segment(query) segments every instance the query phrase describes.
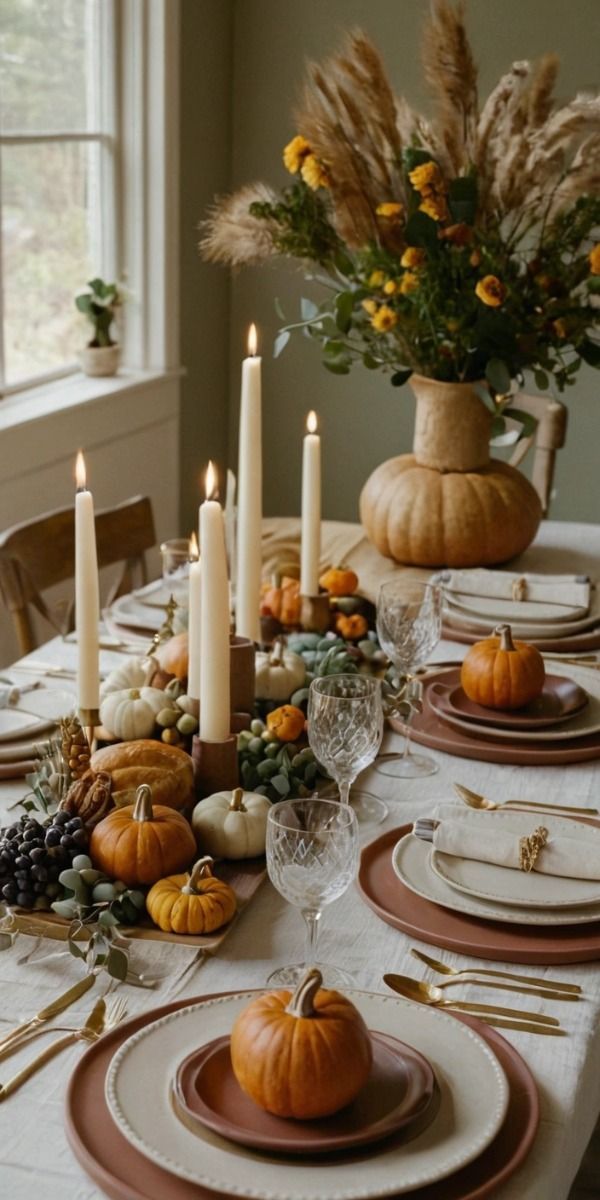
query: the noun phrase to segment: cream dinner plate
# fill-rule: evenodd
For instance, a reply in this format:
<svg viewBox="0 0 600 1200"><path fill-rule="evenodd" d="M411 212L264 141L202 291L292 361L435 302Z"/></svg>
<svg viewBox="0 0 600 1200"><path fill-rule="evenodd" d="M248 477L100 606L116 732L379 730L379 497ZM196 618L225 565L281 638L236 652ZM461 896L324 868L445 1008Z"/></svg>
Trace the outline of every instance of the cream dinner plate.
<svg viewBox="0 0 600 1200"><path fill-rule="evenodd" d="M399 1037L424 1055L434 1068L441 1095L440 1111L424 1132L404 1144L391 1140L347 1161L321 1163L264 1154L227 1141L207 1130L192 1133L177 1118L170 1100L171 1084L178 1064L197 1046L230 1032L235 1018L254 996L246 993L204 1001L165 1016L131 1036L113 1057L106 1079L106 1100L113 1118L124 1137L151 1161L181 1178L216 1191L259 1200L371 1200L378 1197L401 1194L445 1178L476 1158L494 1138L504 1119L508 1103L508 1086L503 1070L489 1047L473 1030L441 1012L402 999L353 990L347 993L370 1028Z"/></svg>
<svg viewBox="0 0 600 1200"><path fill-rule="evenodd" d="M449 883L433 870L431 863L431 845L412 834L406 834L396 845L392 853L392 864L397 877L414 893L440 906L480 919L522 925L551 926L589 924L600 921L600 904L566 908L558 907L554 909L549 907L529 908L525 911L514 904L480 898L474 895L465 893Z"/></svg>
<svg viewBox="0 0 600 1200"><path fill-rule="evenodd" d="M40 688L22 695L13 707L21 712L31 714L43 719L57 721L64 717L70 716L75 710L77 703L75 691L71 691L48 688Z"/></svg>
<svg viewBox="0 0 600 1200"><path fill-rule="evenodd" d="M55 718L49 719L40 718L28 712L22 711L11 706L0 709L0 742L11 742L19 738L36 736L53 727L55 723Z"/></svg>
<svg viewBox="0 0 600 1200"><path fill-rule="evenodd" d="M510 616L500 607L512 603L508 601L494 601L494 606L498 605L495 615L481 615L474 610L465 608L452 602L450 595L446 595L444 608L445 614L456 624L465 625L473 629L481 627L482 637L491 635L495 625L503 621L508 621L511 625L513 636L519 638L566 637L591 629L600 623L600 599L594 599L588 615L575 619L550 620L544 619L537 621L533 619L527 620L517 615Z"/></svg>

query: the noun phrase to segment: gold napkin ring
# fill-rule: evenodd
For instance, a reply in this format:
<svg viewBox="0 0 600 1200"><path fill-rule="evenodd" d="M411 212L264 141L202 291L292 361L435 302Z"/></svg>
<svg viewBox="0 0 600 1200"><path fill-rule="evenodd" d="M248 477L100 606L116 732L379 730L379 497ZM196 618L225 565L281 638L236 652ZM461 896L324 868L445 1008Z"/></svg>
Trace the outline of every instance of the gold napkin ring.
<svg viewBox="0 0 600 1200"><path fill-rule="evenodd" d="M517 602L526 600L528 587L527 581L523 576L513 581L512 586L512 599Z"/></svg>
<svg viewBox="0 0 600 1200"><path fill-rule="evenodd" d="M531 835L520 838L519 843L519 863L520 869L526 872L532 872L540 852L546 843L548 838L548 829L542 826L538 826Z"/></svg>

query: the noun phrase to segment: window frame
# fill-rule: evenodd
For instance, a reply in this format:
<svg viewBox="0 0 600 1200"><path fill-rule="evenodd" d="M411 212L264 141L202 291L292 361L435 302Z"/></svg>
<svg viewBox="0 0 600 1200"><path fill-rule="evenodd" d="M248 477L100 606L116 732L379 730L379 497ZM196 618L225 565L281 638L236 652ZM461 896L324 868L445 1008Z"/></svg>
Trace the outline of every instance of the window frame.
<svg viewBox="0 0 600 1200"><path fill-rule="evenodd" d="M100 201L102 261L100 272L105 278L123 281L127 294L120 321L121 362L130 379L134 372L170 373L179 369L179 178L179 58L180 0L103 0L98 7L98 37L102 48L95 60L95 70L102 75L98 130L0 135L0 147L4 142L65 141L101 142L106 150L101 156ZM49 410L60 404L59 380L81 374L77 362L65 365L11 385L3 384L0 369L0 410L8 398L16 404L30 393L41 396L47 385ZM3 336L2 290L0 286L0 340Z"/></svg>

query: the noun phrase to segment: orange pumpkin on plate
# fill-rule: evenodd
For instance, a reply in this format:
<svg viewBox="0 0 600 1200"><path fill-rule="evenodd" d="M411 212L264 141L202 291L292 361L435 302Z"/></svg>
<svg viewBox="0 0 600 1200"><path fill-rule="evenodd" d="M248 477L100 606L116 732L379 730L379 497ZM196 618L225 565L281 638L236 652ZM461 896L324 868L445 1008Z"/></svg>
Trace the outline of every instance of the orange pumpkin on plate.
<svg viewBox="0 0 600 1200"><path fill-rule="evenodd" d="M536 698L542 692L545 676L544 662L541 654L535 647L520 641L513 642L510 624L497 626L494 636L474 644L465 655L461 669L461 685L468 698L479 705L493 709L511 710L520 708Z"/></svg>

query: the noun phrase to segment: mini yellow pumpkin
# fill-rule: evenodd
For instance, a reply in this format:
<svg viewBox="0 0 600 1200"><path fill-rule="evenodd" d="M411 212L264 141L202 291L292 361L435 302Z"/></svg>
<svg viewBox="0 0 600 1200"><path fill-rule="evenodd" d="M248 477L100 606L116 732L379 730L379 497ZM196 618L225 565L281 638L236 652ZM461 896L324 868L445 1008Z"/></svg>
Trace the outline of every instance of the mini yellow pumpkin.
<svg viewBox="0 0 600 1200"><path fill-rule="evenodd" d="M146 906L151 919L161 930L178 934L199 935L211 933L230 921L236 912L237 903L234 891L230 886L212 875L212 858L207 856L196 862L189 874L170 876L159 880L150 890L146 899Z"/></svg>
<svg viewBox="0 0 600 1200"><path fill-rule="evenodd" d="M305 715L301 709L293 705L282 705L268 714L267 719L267 727L270 732L276 735L278 739L284 742L295 742L303 733L305 726Z"/></svg>

